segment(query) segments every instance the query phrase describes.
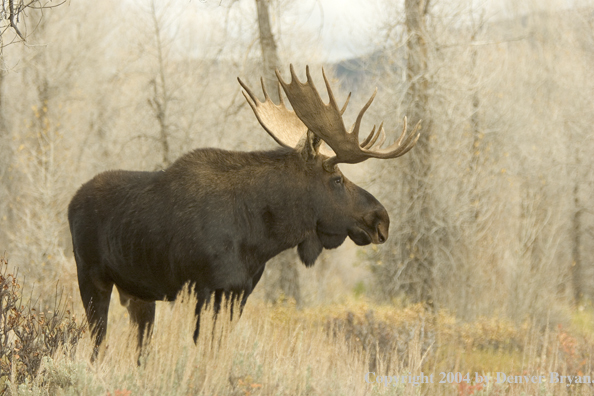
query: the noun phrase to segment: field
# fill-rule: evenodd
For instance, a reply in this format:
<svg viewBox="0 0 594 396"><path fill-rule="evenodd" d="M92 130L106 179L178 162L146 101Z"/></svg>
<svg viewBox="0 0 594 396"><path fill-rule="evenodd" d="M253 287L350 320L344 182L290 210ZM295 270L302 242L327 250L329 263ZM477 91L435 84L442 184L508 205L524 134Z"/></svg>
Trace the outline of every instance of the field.
<svg viewBox="0 0 594 396"><path fill-rule="evenodd" d="M586 395L592 393L592 383L580 384L592 370L594 346L594 312L590 306L573 314L570 326L534 326L528 321L519 326L503 319L483 317L473 322L461 323L445 312L431 313L420 305L403 306L374 304L363 298L353 296L343 303L298 309L292 301L281 301L273 305L254 299L248 303L242 317L229 321L226 309L215 322L208 314L202 318L202 334L196 344L192 341L194 298L185 291L175 303L159 303L152 339L139 356L136 346L135 331L130 324L125 309L113 300L107 339L95 362L91 363L92 346L88 331L81 323L80 313L72 316L67 303L62 303L43 320L43 314L24 310L18 315L19 307L3 314L0 331L2 372L0 394L15 395L99 395L103 396L162 395L456 395ZM20 291L3 263L2 287L17 296ZM6 342L7 330L11 330L25 341L11 348ZM553 383L562 376L571 376L574 383ZM11 294L6 292L1 297L5 308ZM53 338L58 339L53 349L44 347Z"/></svg>

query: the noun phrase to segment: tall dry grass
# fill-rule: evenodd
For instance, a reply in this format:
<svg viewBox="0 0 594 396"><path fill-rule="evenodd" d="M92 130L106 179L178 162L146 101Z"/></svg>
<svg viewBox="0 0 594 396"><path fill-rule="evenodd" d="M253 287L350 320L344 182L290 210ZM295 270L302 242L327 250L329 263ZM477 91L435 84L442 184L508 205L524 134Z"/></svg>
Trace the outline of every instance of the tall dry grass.
<svg viewBox="0 0 594 396"><path fill-rule="evenodd" d="M352 300L346 303L298 310L292 303L268 305L259 300L249 301L242 317L229 321L224 318L229 313L225 310L215 323L210 315L203 315L201 336L195 345L192 340L194 298L186 292L174 303L158 304L156 324L151 340L138 358L135 335L122 310L116 310L110 319L107 338L95 363L89 363L93 345L88 337L81 339L74 355L60 353L44 357L35 380L24 383L9 383L5 393L11 395L99 395L103 396L166 395L439 395L560 395L591 394L592 384L572 385L548 383L550 372L557 372L561 375L592 375L594 345L591 310L576 316L571 328L534 326L528 322L520 326L503 320L483 318L472 323L462 323L446 313L432 314L419 305L410 307L378 306L363 300ZM548 382L512 384L476 383L475 375L496 377L498 372L513 375L545 375ZM429 384L399 383L385 384L386 376L412 375L411 380L422 373L434 382ZM448 382L441 372L469 374L470 382Z"/></svg>

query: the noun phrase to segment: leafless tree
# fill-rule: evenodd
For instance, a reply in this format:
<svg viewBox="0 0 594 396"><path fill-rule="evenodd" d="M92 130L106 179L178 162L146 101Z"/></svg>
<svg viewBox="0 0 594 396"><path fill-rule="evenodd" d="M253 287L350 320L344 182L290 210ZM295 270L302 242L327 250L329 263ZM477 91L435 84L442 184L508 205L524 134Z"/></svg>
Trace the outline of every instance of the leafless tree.
<svg viewBox="0 0 594 396"><path fill-rule="evenodd" d="M266 295L268 300L275 301L279 299L278 291L282 292L285 298L293 298L299 304L301 303L300 280L297 268L299 264L299 260L295 250L289 250L272 259L266 271L267 273L264 281L266 289ZM279 103L279 96L278 83L274 71L280 68L280 61L276 41L272 29L272 23L270 15L270 0L255 0L257 13L259 40L262 54L263 72L263 82L271 98L275 103Z"/></svg>
<svg viewBox="0 0 594 396"><path fill-rule="evenodd" d="M429 177L432 165L431 134L432 122L428 104L429 91L428 60L428 49L426 19L429 8L429 0L405 0L405 24L408 37L406 44L407 63L406 68L407 93L406 104L406 112L412 123L422 122L421 137L414 152L407 162L408 170L406 179L404 180L406 192L402 199L409 201L410 206L405 216L405 222L410 228L411 232L402 245L402 264L405 268L404 272L406 293L415 301L425 302L432 305L434 297L434 269L435 265L433 256L430 235L434 226L431 200L432 192L429 186Z"/></svg>
<svg viewBox="0 0 594 396"><path fill-rule="evenodd" d="M405 61L402 66L404 78L398 88L405 91L400 103L393 103L394 107L401 108L411 124L421 123L421 137L411 155L404 162L406 171L402 173L394 169L394 178L401 178L400 199L402 211L398 216L403 218L398 222L403 232L394 235L391 243L398 250L399 258L394 257L376 269L377 277L384 279L381 283L385 294L392 298L403 292L412 300L433 305L435 298L434 288L436 244L446 242L435 237L435 208L433 192L431 186L433 131L433 124L429 101L431 83L429 69L430 40L426 24L429 2L424 0L407 0L404 4L404 17L403 28L406 33L404 40ZM403 27L393 24L389 29L397 30ZM394 56L399 57L401 53L397 52Z"/></svg>

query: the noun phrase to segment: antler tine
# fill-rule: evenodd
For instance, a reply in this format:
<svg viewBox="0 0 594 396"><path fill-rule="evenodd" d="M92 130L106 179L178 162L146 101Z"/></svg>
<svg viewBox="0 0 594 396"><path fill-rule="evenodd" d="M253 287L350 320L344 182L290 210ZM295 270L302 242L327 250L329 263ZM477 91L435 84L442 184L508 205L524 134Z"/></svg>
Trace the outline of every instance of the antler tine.
<svg viewBox="0 0 594 396"><path fill-rule="evenodd" d="M382 123L382 127L379 129L381 129L380 136L381 134L379 142L377 143L377 147L381 147L385 141L386 137L385 131L383 127L383 121Z"/></svg>
<svg viewBox="0 0 594 396"><path fill-rule="evenodd" d="M355 124L355 125L352 132L357 140L358 140L359 132L360 125L364 114L370 106L372 103L377 93L377 86L374 92L368 101L361 110L357 117Z"/></svg>
<svg viewBox="0 0 594 396"><path fill-rule="evenodd" d="M300 82L296 75L295 71L294 70L293 64L290 64L291 81L295 81ZM306 74L308 75L309 73L308 66L306 66Z"/></svg>
<svg viewBox="0 0 594 396"><path fill-rule="evenodd" d="M367 137L360 145L363 148L368 148L369 144L369 142L374 138L378 138L373 134L375 134L376 128L376 126L374 125L370 133Z"/></svg>
<svg viewBox="0 0 594 396"><path fill-rule="evenodd" d="M327 79L325 73L324 68L322 68L322 73L329 97L329 104L331 108L338 110L338 106L331 90ZM310 74L309 67L310 66L306 65L306 74L307 80L306 84L311 85L312 90L315 94L320 103L324 106L324 104L320 94L316 87Z"/></svg>
<svg viewBox="0 0 594 396"><path fill-rule="evenodd" d="M416 144L420 136L420 132L419 135L418 133L412 142L411 143L412 138L416 135L411 135L407 142L407 145L403 146L404 147L402 151L400 151L396 154L389 157L390 158L394 158L399 157L405 154L411 150Z"/></svg>
<svg viewBox="0 0 594 396"><path fill-rule="evenodd" d="M338 106L332 90L326 75L325 72L324 68L322 66L322 70L323 78L325 83L329 98L329 105L338 110ZM343 111L339 111L341 116L343 113L345 109L346 111L346 106L343 106ZM308 80L309 78L309 73L308 75ZM347 104L349 99L348 100L347 98ZM349 97L350 99L350 95L349 93Z"/></svg>
<svg viewBox="0 0 594 396"><path fill-rule="evenodd" d="M346 110L347 107L349 103L351 97L351 93L350 91L345 102L340 112L340 115L343 115Z"/></svg>
<svg viewBox="0 0 594 396"><path fill-rule="evenodd" d="M257 100L257 98L248 86L238 77L238 81L244 90L242 93L246 99L246 100L255 112L254 106ZM246 94L247 91L247 95Z"/></svg>
<svg viewBox="0 0 594 396"><path fill-rule="evenodd" d="M383 159L394 158L401 156L405 154L413 148L416 144L420 136L420 132L415 135L420 126L421 122L419 121L413 130L413 132L407 136L403 144L402 141L406 133L406 119L405 122L405 127L402 134L398 140L388 147L384 149L380 149L376 151L368 151L371 157Z"/></svg>
<svg viewBox="0 0 594 396"><path fill-rule="evenodd" d="M294 68L292 64L290 64L290 69L291 79L289 83L285 82L281 75L279 70L275 68L275 73L280 84L285 92L286 94L289 85L293 84L295 81L295 83L300 85L304 85L304 84L300 82L294 70Z"/></svg>
<svg viewBox="0 0 594 396"><path fill-rule="evenodd" d="M311 83L313 87L313 80L310 74L309 66L307 64L306 67L306 83ZM292 65L291 63L291 67L292 69Z"/></svg>
<svg viewBox="0 0 594 396"><path fill-rule="evenodd" d="M282 93L282 88L280 82L277 81L277 85L279 101L280 101L280 106L282 106L286 107L284 101Z"/></svg>
<svg viewBox="0 0 594 396"><path fill-rule="evenodd" d="M381 147L383 143L385 140L385 133L383 127L383 122L382 122L379 127L376 134L372 137L374 138L369 141L364 141L360 146L364 149L369 149L375 145L378 138L381 136L379 143L377 143L377 147ZM372 133L375 129L375 125L372 131Z"/></svg>
<svg viewBox="0 0 594 396"><path fill-rule="evenodd" d="M265 102L271 100L267 92L263 77L260 77L260 80L262 88L264 94Z"/></svg>

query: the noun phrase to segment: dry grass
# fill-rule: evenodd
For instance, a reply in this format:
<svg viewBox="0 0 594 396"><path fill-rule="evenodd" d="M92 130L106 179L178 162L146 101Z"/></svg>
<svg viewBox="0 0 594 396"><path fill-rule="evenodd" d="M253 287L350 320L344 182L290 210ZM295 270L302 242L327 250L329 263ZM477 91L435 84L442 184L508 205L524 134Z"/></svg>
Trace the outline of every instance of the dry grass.
<svg viewBox="0 0 594 396"><path fill-rule="evenodd" d="M324 306L299 310L290 303L271 306L255 299L249 302L242 318L231 322L220 320L214 323L207 314L202 322L202 334L197 344L192 341L194 299L187 294L174 304L158 304L157 320L152 340L140 358L141 366L137 366L134 333L120 309L111 319L107 340L95 365L89 362L92 348L88 335L82 339L73 358L61 353L43 359L39 373L33 382L9 386L7 394L132 396L137 395L403 395L431 394L446 395L538 395L591 394L591 384L568 386L548 383L550 371L565 375L587 375L591 373L594 344L593 334L585 323L592 323L593 313L587 309L575 314L576 322L568 327L537 328L529 323L519 326L494 318L484 318L472 323L461 323L446 313L431 315L420 306L406 307L378 306L359 300L340 305ZM498 371L510 375L546 375L547 382L540 384L475 384L475 372L481 375L489 374L495 379ZM392 376L405 374L433 376L433 384L368 384L364 376L371 371L376 372L367 379L381 381L385 375ZM471 383L439 383L441 372L470 373Z"/></svg>

